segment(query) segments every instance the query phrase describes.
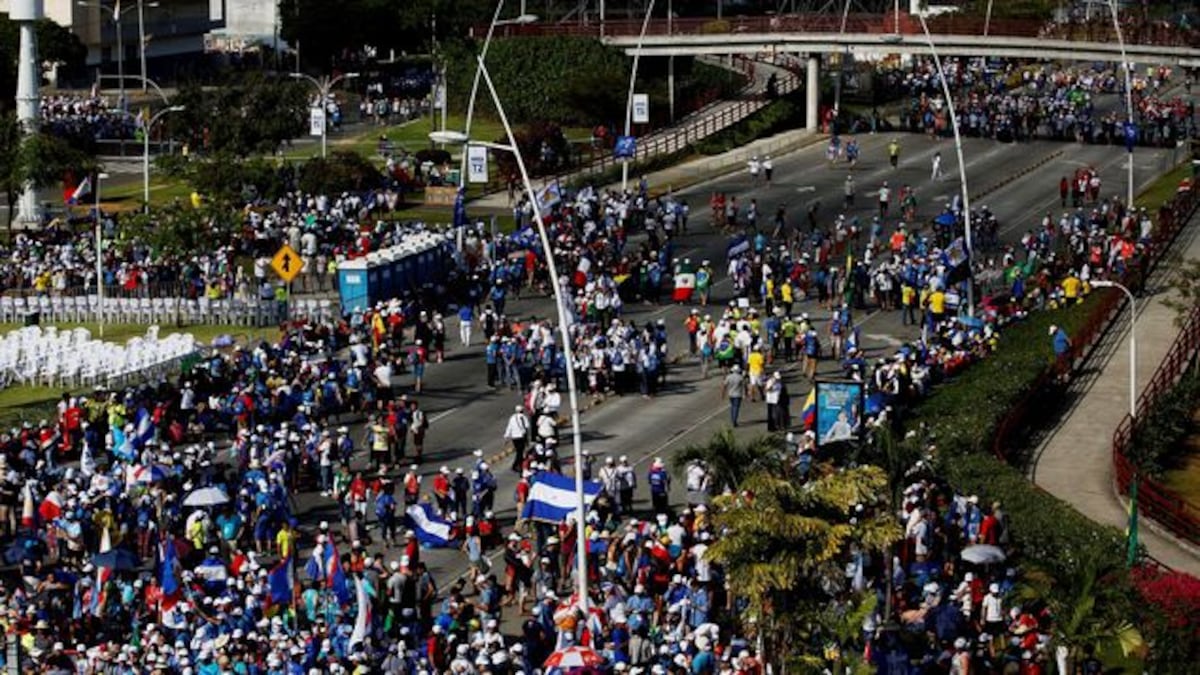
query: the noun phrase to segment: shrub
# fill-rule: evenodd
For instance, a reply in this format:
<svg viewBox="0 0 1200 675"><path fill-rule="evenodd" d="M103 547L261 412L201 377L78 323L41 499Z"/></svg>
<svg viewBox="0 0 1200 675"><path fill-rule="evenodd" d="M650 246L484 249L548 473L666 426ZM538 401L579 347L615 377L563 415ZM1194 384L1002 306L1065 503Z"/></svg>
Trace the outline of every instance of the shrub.
<svg viewBox="0 0 1200 675"><path fill-rule="evenodd" d="M694 147L697 153L708 155L716 155L741 147L757 139L803 126L804 122L804 104L794 95L790 95L771 102L735 124L696 143Z"/></svg>
<svg viewBox="0 0 1200 675"><path fill-rule="evenodd" d="M1194 672L1194 665L1200 657L1200 624L1195 620L1200 614L1200 580L1182 572L1167 572L1149 566L1138 566L1131 571L1132 583L1137 596L1142 602L1138 618L1151 643L1151 672L1176 673Z"/></svg>
<svg viewBox="0 0 1200 675"><path fill-rule="evenodd" d="M368 190L379 186L382 182L382 174L371 162L361 155L351 152L335 152L327 158L315 158L307 161L299 168L299 189L311 194L322 194L335 195L343 192Z"/></svg>
<svg viewBox="0 0 1200 675"><path fill-rule="evenodd" d="M1186 372L1178 383L1157 400L1137 426L1133 441L1124 454L1142 471L1155 478L1160 478L1163 471L1169 469L1180 451L1182 442L1191 430L1194 410L1200 398L1200 375L1193 369Z"/></svg>
<svg viewBox="0 0 1200 675"><path fill-rule="evenodd" d="M223 201L241 201L255 196L273 198L282 193L286 188L278 171L272 163L262 158L242 159L223 153L192 162L191 180L196 190L210 200Z"/></svg>

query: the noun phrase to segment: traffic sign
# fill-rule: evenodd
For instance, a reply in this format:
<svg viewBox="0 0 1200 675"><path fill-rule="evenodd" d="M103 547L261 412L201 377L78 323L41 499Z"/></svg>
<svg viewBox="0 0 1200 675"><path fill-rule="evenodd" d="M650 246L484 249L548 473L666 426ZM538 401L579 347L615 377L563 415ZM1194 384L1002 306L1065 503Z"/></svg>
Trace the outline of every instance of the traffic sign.
<svg viewBox="0 0 1200 675"><path fill-rule="evenodd" d="M285 283L291 283L294 279L302 271L303 261L297 252L286 243L276 253L271 262L271 267Z"/></svg>

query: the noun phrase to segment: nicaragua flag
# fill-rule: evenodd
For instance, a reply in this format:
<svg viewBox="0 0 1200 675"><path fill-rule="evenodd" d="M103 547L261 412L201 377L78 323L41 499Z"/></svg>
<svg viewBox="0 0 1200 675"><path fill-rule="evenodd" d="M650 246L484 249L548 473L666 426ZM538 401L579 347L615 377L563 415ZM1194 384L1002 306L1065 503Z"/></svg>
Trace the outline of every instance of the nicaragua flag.
<svg viewBox="0 0 1200 675"><path fill-rule="evenodd" d="M347 604L351 597L351 593L346 576L341 564L340 557L337 552L336 545L330 540L323 549L323 565L327 587L334 592L339 604Z"/></svg>
<svg viewBox="0 0 1200 675"><path fill-rule="evenodd" d="M554 523L558 523L577 510L574 478L563 475L544 471L536 474L532 477L530 491L521 516L522 518ZM597 481L584 481L584 493L585 503L589 505L601 491L602 485Z"/></svg>
<svg viewBox="0 0 1200 675"><path fill-rule="evenodd" d="M450 523L437 515L429 503L410 505L405 512L406 526L414 531L420 544L427 547L445 547L454 545Z"/></svg>
<svg viewBox="0 0 1200 675"><path fill-rule="evenodd" d="M77 204L92 191L91 185L90 176L85 176L83 180L76 186L69 196L67 200L69 204Z"/></svg>
<svg viewBox="0 0 1200 675"><path fill-rule="evenodd" d="M140 450L144 448L148 443L154 439L156 432L156 426L149 410L144 407L140 407L137 412L135 418L135 425L134 432L130 441L135 449Z"/></svg>
<svg viewBox="0 0 1200 675"><path fill-rule="evenodd" d="M131 462L135 460L137 454L132 444L132 439L133 431L131 428L127 434L127 430L118 426L113 426L111 431L112 439L112 451L115 456L122 461Z"/></svg>

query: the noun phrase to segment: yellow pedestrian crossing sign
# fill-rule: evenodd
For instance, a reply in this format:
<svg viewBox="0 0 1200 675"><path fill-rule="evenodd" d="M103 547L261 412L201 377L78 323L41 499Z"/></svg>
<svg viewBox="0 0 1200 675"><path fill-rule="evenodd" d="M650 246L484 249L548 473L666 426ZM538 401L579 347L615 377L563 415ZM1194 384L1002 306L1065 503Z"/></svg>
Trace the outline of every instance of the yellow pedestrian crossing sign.
<svg viewBox="0 0 1200 675"><path fill-rule="evenodd" d="M279 276L284 282L289 283L302 272L303 263L301 258L297 252L288 244L284 244L277 252L274 256L271 262L271 267Z"/></svg>

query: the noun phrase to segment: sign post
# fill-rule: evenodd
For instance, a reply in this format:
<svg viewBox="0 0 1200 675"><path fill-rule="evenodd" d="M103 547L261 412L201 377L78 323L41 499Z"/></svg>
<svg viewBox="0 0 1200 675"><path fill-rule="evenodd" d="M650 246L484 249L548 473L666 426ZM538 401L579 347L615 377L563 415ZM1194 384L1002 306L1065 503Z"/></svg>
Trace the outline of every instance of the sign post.
<svg viewBox="0 0 1200 675"><path fill-rule="evenodd" d="M640 93L633 94L632 122L636 124L648 124L650 120L649 107L649 98L648 94Z"/></svg>
<svg viewBox="0 0 1200 675"><path fill-rule="evenodd" d="M303 266L303 260L299 254L288 244L284 244L276 253L271 261L271 267L276 273L285 283L289 284L301 273Z"/></svg>
<svg viewBox="0 0 1200 675"><path fill-rule="evenodd" d="M487 148L482 146L468 145L466 149L468 162L468 181L471 183L487 183L488 179L487 158Z"/></svg>

